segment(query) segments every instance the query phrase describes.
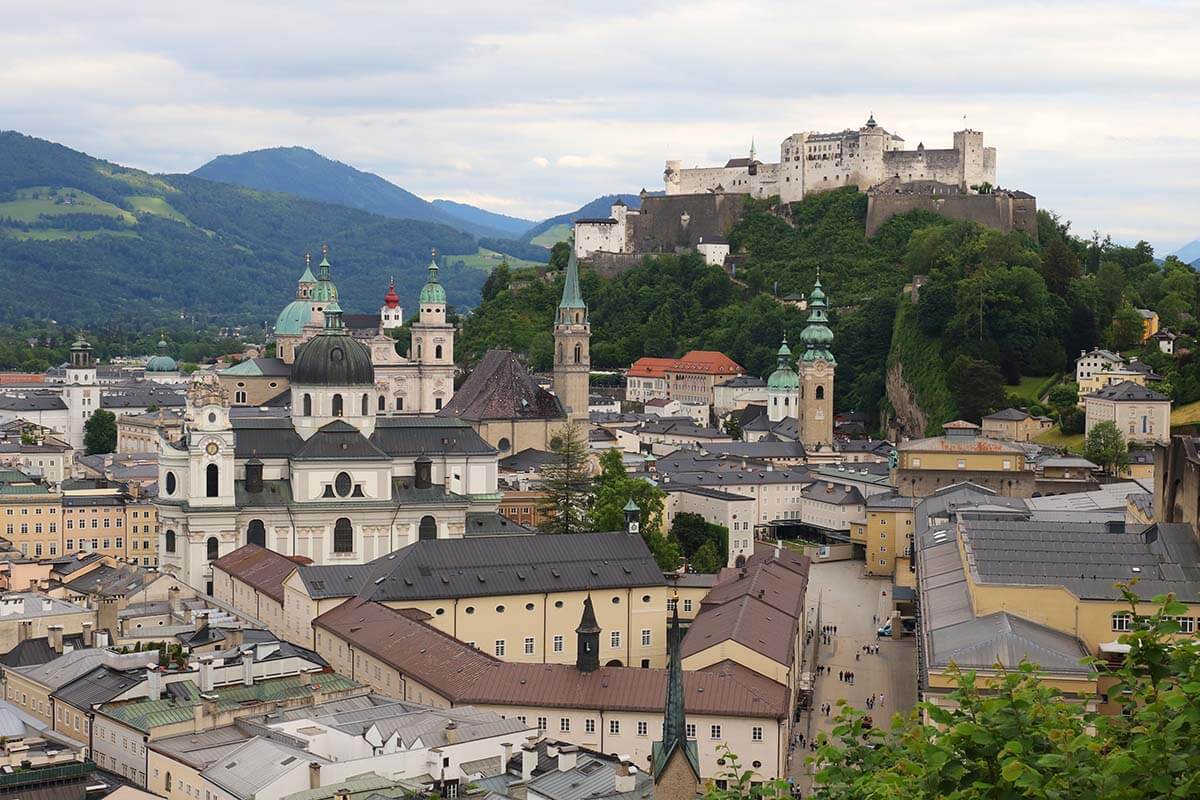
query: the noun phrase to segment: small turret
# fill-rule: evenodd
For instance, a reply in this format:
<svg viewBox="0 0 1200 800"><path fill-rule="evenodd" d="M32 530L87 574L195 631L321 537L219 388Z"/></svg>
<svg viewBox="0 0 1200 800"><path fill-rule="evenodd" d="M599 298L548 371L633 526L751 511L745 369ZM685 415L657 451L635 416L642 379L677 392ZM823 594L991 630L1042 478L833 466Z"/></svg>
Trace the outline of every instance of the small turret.
<svg viewBox="0 0 1200 800"><path fill-rule="evenodd" d="M631 497L623 509L626 532L631 535L640 534L641 509L637 505Z"/></svg>
<svg viewBox="0 0 1200 800"><path fill-rule="evenodd" d="M585 599L581 621L576 630L577 636L577 657L576 666L579 671L586 673L595 671L599 669L599 638L601 631L595 616L593 604L589 594Z"/></svg>

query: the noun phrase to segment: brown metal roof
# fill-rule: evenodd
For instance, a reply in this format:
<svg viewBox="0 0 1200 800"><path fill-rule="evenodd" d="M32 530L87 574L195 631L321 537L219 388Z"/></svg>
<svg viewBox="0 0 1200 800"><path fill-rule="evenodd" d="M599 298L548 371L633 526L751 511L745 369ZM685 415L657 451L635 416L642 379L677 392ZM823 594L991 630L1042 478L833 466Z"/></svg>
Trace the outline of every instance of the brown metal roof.
<svg viewBox="0 0 1200 800"><path fill-rule="evenodd" d="M283 599L282 583L297 567L312 562L304 557L290 558L271 550L252 544L248 544L212 562L213 566L274 599L282 603Z"/></svg>
<svg viewBox="0 0 1200 800"><path fill-rule="evenodd" d="M570 664L523 664L502 662L425 624L379 604L356 598L317 618L313 623L397 669L406 677L427 686L456 704L483 704L594 709L638 710L661 713L665 703L667 671L663 669L609 667L583 674ZM731 662L719 669L685 673L685 706L690 713L781 718L787 714L788 688Z"/></svg>
<svg viewBox="0 0 1200 800"><path fill-rule="evenodd" d="M799 622L797 618L769 605L756 597L743 596L722 605L703 610L692 623L682 643L681 654L686 658L723 642L732 640L781 664L789 665L793 662Z"/></svg>
<svg viewBox="0 0 1200 800"><path fill-rule="evenodd" d="M745 596L754 597L781 611L798 618L803 614L807 581L807 576L796 573L781 565L768 562L760 562L748 566L744 569L731 569L723 571L720 581L711 589L702 602L702 609L719 606Z"/></svg>

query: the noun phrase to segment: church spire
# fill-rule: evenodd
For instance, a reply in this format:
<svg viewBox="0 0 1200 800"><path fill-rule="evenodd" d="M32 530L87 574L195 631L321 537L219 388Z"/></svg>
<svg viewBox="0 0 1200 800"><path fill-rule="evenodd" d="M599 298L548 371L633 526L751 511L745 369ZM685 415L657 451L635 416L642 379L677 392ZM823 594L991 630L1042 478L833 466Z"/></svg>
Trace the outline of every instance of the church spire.
<svg viewBox="0 0 1200 800"><path fill-rule="evenodd" d="M662 742L655 742L652 749L652 763L654 779L656 786L664 775L669 764L676 758L683 758L691 769L698 787L700 780L700 771L696 744L688 741L684 702L684 685L680 651L683 634L679 627L678 600L676 596L672 611L671 625L668 632L668 668L665 712Z"/></svg>
<svg viewBox="0 0 1200 800"><path fill-rule="evenodd" d="M582 297L579 280L579 270L573 237L568 242L570 249L568 264L565 271L564 285L561 299L558 307L560 311L567 309L582 309L586 310L587 306Z"/></svg>

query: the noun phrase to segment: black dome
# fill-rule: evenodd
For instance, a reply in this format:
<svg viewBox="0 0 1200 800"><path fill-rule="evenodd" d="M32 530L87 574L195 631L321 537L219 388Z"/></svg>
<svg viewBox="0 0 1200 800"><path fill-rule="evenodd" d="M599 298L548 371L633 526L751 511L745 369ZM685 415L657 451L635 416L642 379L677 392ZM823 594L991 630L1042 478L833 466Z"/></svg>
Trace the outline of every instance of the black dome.
<svg viewBox="0 0 1200 800"><path fill-rule="evenodd" d="M290 382L295 385L338 386L372 386L374 382L374 373L369 351L365 345L348 335L323 332L302 345L299 349L291 369Z"/></svg>

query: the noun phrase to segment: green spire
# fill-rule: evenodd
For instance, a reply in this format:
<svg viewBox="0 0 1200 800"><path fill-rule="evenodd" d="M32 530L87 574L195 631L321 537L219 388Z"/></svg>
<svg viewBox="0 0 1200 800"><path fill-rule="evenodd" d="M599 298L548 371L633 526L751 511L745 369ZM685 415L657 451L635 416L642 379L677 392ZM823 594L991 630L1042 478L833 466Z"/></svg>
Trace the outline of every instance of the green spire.
<svg viewBox="0 0 1200 800"><path fill-rule="evenodd" d="M431 261L428 268L428 277L419 297L419 304L439 304L443 305L447 303L445 291L438 279L438 268L436 260L436 249L431 252Z"/></svg>
<svg viewBox="0 0 1200 800"><path fill-rule="evenodd" d="M834 339L833 333L828 325L826 297L821 287L819 271L812 291L809 296L809 310L808 323L801 334L801 341L806 347L800 359L807 362L823 360L836 365L836 361L830 349Z"/></svg>
<svg viewBox="0 0 1200 800"><path fill-rule="evenodd" d="M319 278L309 297L314 302L320 302L325 303L336 302L338 295L337 289L330 277L330 264L327 257L328 245L322 245L322 252L323 256L319 266Z"/></svg>
<svg viewBox="0 0 1200 800"><path fill-rule="evenodd" d="M799 377L791 364L792 353L789 347L785 336L777 354L777 367L768 378L768 390L794 390L799 388Z"/></svg>
<svg viewBox="0 0 1200 800"><path fill-rule="evenodd" d="M311 284L316 283L317 279L313 274L311 270L311 255L308 253L305 254L305 269L298 281L299 284Z"/></svg>
<svg viewBox="0 0 1200 800"><path fill-rule="evenodd" d="M640 508L638 506L631 497L627 503L624 507L623 510L627 512L640 512Z"/></svg>
<svg viewBox="0 0 1200 800"><path fill-rule="evenodd" d="M563 292L558 308L562 310L567 309L586 309L587 307L582 297L579 282L579 271L573 236L568 242L570 249L568 264L566 268Z"/></svg>
<svg viewBox="0 0 1200 800"><path fill-rule="evenodd" d="M669 658L663 741L654 743L652 750L652 764L655 783L659 781L672 757L679 751L685 757L699 782L700 771L696 744L687 739L684 700L684 685L680 649L683 634L679 627L678 600L676 596L671 623L668 633L668 652Z"/></svg>

